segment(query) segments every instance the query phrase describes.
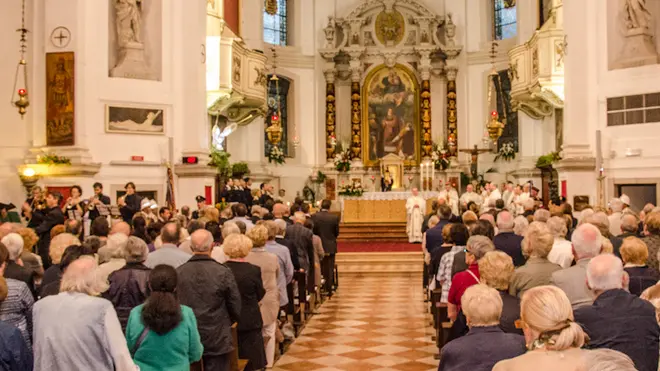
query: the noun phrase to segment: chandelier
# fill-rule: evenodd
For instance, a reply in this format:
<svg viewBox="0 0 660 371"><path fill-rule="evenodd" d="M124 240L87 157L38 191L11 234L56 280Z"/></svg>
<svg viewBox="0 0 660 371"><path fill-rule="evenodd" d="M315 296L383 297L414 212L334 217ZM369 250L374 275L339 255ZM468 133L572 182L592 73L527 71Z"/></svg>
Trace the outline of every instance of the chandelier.
<svg viewBox="0 0 660 371"><path fill-rule="evenodd" d="M495 67L495 60L497 53L497 43L493 42L491 46L491 71L488 77L488 95L487 102L488 118L486 124L486 137L484 137L484 143L489 141L496 145L503 132L506 125L506 106L503 105L501 121L498 111L498 97L502 97L502 85L500 76ZM495 96L493 100L493 95Z"/></svg>
<svg viewBox="0 0 660 371"><path fill-rule="evenodd" d="M22 19L21 28L16 31L20 33L20 59L17 65L11 103L18 108L18 111L22 119L27 112L27 108L30 104L27 91L28 81L27 63L25 58L25 54L27 50L27 35L28 31L25 26L25 0L22 0ZM22 76L22 85L20 81Z"/></svg>

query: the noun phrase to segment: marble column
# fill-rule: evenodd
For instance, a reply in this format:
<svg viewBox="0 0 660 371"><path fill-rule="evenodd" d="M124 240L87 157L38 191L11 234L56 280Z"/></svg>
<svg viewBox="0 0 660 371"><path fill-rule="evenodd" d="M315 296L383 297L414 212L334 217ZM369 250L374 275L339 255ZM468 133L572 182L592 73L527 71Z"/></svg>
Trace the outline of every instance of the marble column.
<svg viewBox="0 0 660 371"><path fill-rule="evenodd" d="M421 156L422 160L431 158L433 144L432 139L432 123L431 100L431 85L430 81L431 75L431 66L430 51L418 50L420 54L420 73L422 78L420 99L421 127L420 139L421 141Z"/></svg>
<svg viewBox="0 0 660 371"><path fill-rule="evenodd" d="M326 142L326 159L328 163L332 163L335 154L336 134L336 123L335 91L335 77L336 71L334 69L325 71L326 87L326 107L325 120Z"/></svg>
<svg viewBox="0 0 660 371"><path fill-rule="evenodd" d="M446 138L451 156L457 156L458 136L458 121L456 84L457 70L456 68L450 68L446 70L447 80L447 117Z"/></svg>

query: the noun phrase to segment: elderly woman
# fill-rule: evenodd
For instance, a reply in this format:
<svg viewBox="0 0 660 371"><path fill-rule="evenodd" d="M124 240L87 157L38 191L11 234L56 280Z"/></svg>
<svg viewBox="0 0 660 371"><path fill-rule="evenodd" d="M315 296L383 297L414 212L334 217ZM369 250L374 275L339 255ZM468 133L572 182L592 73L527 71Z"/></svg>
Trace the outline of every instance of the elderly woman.
<svg viewBox="0 0 660 371"><path fill-rule="evenodd" d="M610 232L610 222L607 214L603 212L597 212L592 215L584 221L597 227L601 233L603 237L603 239L609 241L612 247L610 250L608 245L607 247L607 242L604 243L604 252L612 253L620 257L620 248L622 243L622 239L612 235Z"/></svg>
<svg viewBox="0 0 660 371"><path fill-rule="evenodd" d="M492 251L487 253L483 258L479 260L479 271L481 282L497 290L499 293L503 303L502 314L500 318L500 327L504 332L518 334L522 335L522 331L515 326L520 317L520 299L508 293L509 285L515 269L512 258L507 254L501 251Z"/></svg>
<svg viewBox="0 0 660 371"><path fill-rule="evenodd" d="M33 252L38 239L38 237L32 228L19 228L16 233L20 235L23 240L23 250L20 256L20 260L22 261L24 267L34 272L35 276L35 282L40 283L44 273L43 263L41 257Z"/></svg>
<svg viewBox="0 0 660 371"><path fill-rule="evenodd" d="M4 277L18 280L26 283L36 298L35 275L33 271L22 266L22 262L20 260L20 256L23 251L23 239L18 233L9 233L1 239L1 243L5 246L9 254L9 259L4 267L3 271Z"/></svg>
<svg viewBox="0 0 660 371"><path fill-rule="evenodd" d="M548 227L545 223L537 222L532 222L529 227L522 244L523 254L529 258L524 266L518 267L515 271L510 284L509 293L520 298L528 290L537 286L550 285L552 273L562 268L558 265L551 262L547 259L554 243L554 239Z"/></svg>
<svg viewBox="0 0 660 371"><path fill-rule="evenodd" d="M424 261L426 265L430 264L431 258L431 256L427 248L426 243L426 233L424 233L423 236L422 244L422 248L424 256ZM439 222L440 218L436 215L434 215L429 218L428 223L428 228L426 229L431 229L435 227ZM443 235L443 241L444 239L444 233Z"/></svg>
<svg viewBox="0 0 660 371"><path fill-rule="evenodd" d="M534 222L538 222L545 223L550 219L551 215L550 211L545 209L539 209L534 212L533 220Z"/></svg>
<svg viewBox="0 0 660 371"><path fill-rule="evenodd" d="M221 232L223 240L224 240L229 236L233 234L241 234L238 226L233 222L226 222L222 227ZM213 249L212 248L211 257L219 263L225 263L228 259L225 253L222 245Z"/></svg>
<svg viewBox="0 0 660 371"><path fill-rule="evenodd" d="M463 295L469 287L480 283L478 262L486 253L494 250L495 248L491 240L484 236L473 236L467 241L467 245L464 250L466 255L465 260L468 266L468 269L455 275L452 280L448 298L448 315L451 320L455 320L462 306L461 301Z"/></svg>
<svg viewBox="0 0 660 371"><path fill-rule="evenodd" d="M629 279L629 292L639 297L643 291L657 283L660 278L660 273L647 265L648 253L648 249L645 243L637 237L629 237L624 240L620 250L622 260L624 264L624 270L628 273Z"/></svg>
<svg viewBox="0 0 660 371"><path fill-rule="evenodd" d="M263 322L260 310L259 303L264 297L266 293L262 283L261 270L258 266L248 263L245 259L251 251L253 244L249 237L236 233L228 236L225 240L223 246L224 254L230 259L224 264L230 268L236 280L241 297L241 316L238 322L238 344L239 358L249 360L245 370L255 370L264 368L267 362L262 331L263 327Z"/></svg>
<svg viewBox="0 0 660 371"><path fill-rule="evenodd" d="M95 257L93 249L86 245L72 245L67 247L59 264L60 269L64 273L70 264L82 256L87 255L91 257ZM41 286L39 295L41 299L47 296L56 295L60 292L61 280L61 275L57 280L45 285ZM96 236L89 236L92 237Z"/></svg>
<svg viewBox="0 0 660 371"><path fill-rule="evenodd" d="M62 233L51 239L49 247L49 254L52 264L45 272L41 283L42 287L56 281L59 281L62 275L62 271L60 264L63 255L67 247L74 245L82 245L78 238L71 234L67 233Z"/></svg>
<svg viewBox="0 0 660 371"><path fill-rule="evenodd" d="M451 224L450 231L451 238L455 244L450 251L444 254L441 259L438 268L436 278L438 284L441 288L441 303L447 303L452 280L452 267L455 258L459 252L463 252L467 243L470 234L467 227L462 224Z"/></svg>
<svg viewBox="0 0 660 371"><path fill-rule="evenodd" d="M98 296L107 289L107 284L99 277L97 264L94 258L85 256L73 261L62 277L61 292L57 295L47 297L37 302L33 307L34 329L34 365L36 370L66 371L73 370L92 370L101 371L124 370L138 370L132 360L115 311L110 302Z"/></svg>
<svg viewBox="0 0 660 371"><path fill-rule="evenodd" d="M561 217L554 216L550 218L546 223L551 233L554 237L554 240L552 248L548 256L549 261L558 265L565 269L571 266L573 259L572 245L570 241L567 241L565 237L567 234L567 228L566 221Z"/></svg>
<svg viewBox="0 0 660 371"><path fill-rule="evenodd" d="M579 324L575 322L571 304L566 295L561 289L553 286L540 286L531 289L524 294L521 303L521 316L528 352L516 358L501 361L496 364L492 371L554 371L558 370L567 371L583 371L583 358L590 351L579 349L584 346L587 338L585 333Z"/></svg>
<svg viewBox="0 0 660 371"><path fill-rule="evenodd" d="M33 364L32 353L27 344L20 330L16 327L4 321L0 321L0 358L4 369L20 371L33 371ZM8 294L8 288L5 279L0 276L0 304L5 300Z"/></svg>
<svg viewBox="0 0 660 371"><path fill-rule="evenodd" d="M128 238L123 250L123 256L125 260L125 265L119 269L110 274L108 279L109 283L109 288L102 296L111 301L116 311L123 330L125 330L131 310L144 302L149 295L149 287L148 283L150 270L144 263L149 253L147 245L144 240L136 236L132 236Z"/></svg>
<svg viewBox="0 0 660 371"><path fill-rule="evenodd" d="M261 277L266 293L264 297L260 300L260 307L263 324L263 336L267 341L266 348L267 367L273 367L275 351L275 335L280 304L279 297L279 291L277 283L277 279L279 275L279 264L276 256L266 251L265 246L268 239L268 231L266 227L262 225L254 226L246 236L252 240L253 246L251 253L244 259L248 262L261 268Z"/></svg>
<svg viewBox="0 0 660 371"><path fill-rule="evenodd" d="M117 233L112 235L108 238L106 246L100 249L98 253L100 266L99 266L98 270L102 280L107 280L111 273L121 268L126 264L126 260L124 258L124 253L128 238L128 237L121 233Z"/></svg>
<svg viewBox="0 0 660 371"><path fill-rule="evenodd" d="M7 278L6 283L7 291L5 299L0 302L0 320L19 329L29 349L31 350L32 338L32 309L34 302L34 298L28 286L24 282L13 279ZM6 247L0 243L0 277L2 277L3 270L9 260L9 253Z"/></svg>
<svg viewBox="0 0 660 371"><path fill-rule="evenodd" d="M529 221L524 216L520 215L515 218L514 219L514 233L520 236L525 236L527 230L529 225Z"/></svg>
<svg viewBox="0 0 660 371"><path fill-rule="evenodd" d="M152 292L144 304L138 306L131 310L126 331L126 341L132 351L134 359L141 371L184 370L189 369L191 363L199 361L202 357L203 347L201 343L195 316L191 308L180 304L177 293L178 276L176 270L168 265L157 265L153 270L149 271L149 284Z"/></svg>
<svg viewBox="0 0 660 371"><path fill-rule="evenodd" d="M445 345L442 350L442 355L438 369L440 371L457 371L461 370L480 371L490 371L497 362L519 356L525 353L525 338L518 334L508 334L503 332L499 326L503 305L500 294L494 289L482 284L476 284L467 289L463 297L463 310L469 327L469 331L466 336L454 340Z"/></svg>

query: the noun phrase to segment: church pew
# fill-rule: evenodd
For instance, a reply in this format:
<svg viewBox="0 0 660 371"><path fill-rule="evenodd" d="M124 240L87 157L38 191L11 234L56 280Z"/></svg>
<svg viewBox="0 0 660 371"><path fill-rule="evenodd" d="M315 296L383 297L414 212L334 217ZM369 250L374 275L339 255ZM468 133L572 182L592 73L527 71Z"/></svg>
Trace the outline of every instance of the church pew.
<svg viewBox="0 0 660 371"><path fill-rule="evenodd" d="M305 324L306 320L305 312L307 304L307 289L306 274L301 272L294 272L294 280L297 282L294 286L293 294L294 302L293 304L296 311L293 317L293 321L294 327L296 331L296 336L300 333Z"/></svg>

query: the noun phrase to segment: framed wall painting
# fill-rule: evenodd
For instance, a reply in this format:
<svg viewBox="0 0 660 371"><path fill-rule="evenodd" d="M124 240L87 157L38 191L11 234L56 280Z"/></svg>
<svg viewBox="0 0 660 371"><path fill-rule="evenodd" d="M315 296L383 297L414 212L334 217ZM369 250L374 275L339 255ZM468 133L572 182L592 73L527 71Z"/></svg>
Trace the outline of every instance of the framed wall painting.
<svg viewBox="0 0 660 371"><path fill-rule="evenodd" d="M75 102L75 85L74 52L64 52L60 53L46 53L46 141L48 146L70 146L75 144L74 106Z"/></svg>
<svg viewBox="0 0 660 371"><path fill-rule="evenodd" d="M105 131L109 133L132 134L165 135L165 125L166 121L165 114L165 107L152 105L136 105L106 104L106 110Z"/></svg>

